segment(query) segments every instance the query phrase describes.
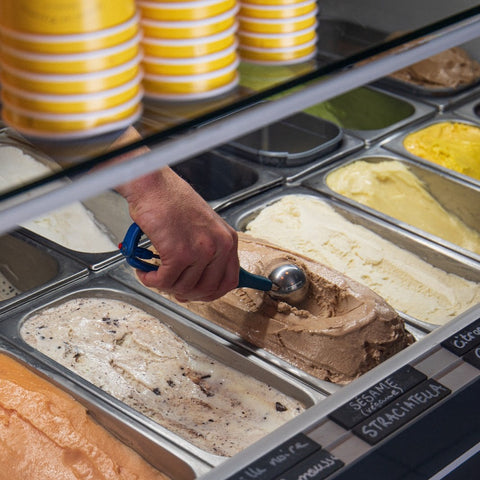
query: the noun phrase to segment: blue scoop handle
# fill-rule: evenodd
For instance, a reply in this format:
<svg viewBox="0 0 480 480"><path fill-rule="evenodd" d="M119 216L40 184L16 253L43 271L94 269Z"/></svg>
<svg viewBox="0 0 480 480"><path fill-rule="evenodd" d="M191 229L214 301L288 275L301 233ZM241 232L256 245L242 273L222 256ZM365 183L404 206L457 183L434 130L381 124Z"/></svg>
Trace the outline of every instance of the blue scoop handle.
<svg viewBox="0 0 480 480"><path fill-rule="evenodd" d="M240 267L239 276L239 280L237 288L247 287L263 291L270 291L273 284L271 280L266 277L254 274L247 271Z"/></svg>
<svg viewBox="0 0 480 480"><path fill-rule="evenodd" d="M128 263L133 267L140 270L148 272L157 270L158 266L140 259L160 258L150 250L137 245L144 233L136 223L132 223L127 232L123 241L119 246L121 253L125 256ZM270 291L273 285L271 280L265 277L247 272L247 271L240 267L239 275L239 279L237 288L245 287L265 291Z"/></svg>

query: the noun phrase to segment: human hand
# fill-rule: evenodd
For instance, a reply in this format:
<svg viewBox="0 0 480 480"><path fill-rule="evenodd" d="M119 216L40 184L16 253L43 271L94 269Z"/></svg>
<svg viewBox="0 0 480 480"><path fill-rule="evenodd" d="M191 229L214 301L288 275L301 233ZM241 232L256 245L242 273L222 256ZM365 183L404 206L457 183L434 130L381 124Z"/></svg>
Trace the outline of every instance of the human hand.
<svg viewBox="0 0 480 480"><path fill-rule="evenodd" d="M161 265L156 271L150 272L137 271L138 278L146 286L174 295L179 302L197 300L210 301L222 296L238 285L239 265L237 249L238 240L237 233L179 176L168 167L134 180L117 188L117 191L125 197L129 205L130 216L149 238L161 259Z"/></svg>

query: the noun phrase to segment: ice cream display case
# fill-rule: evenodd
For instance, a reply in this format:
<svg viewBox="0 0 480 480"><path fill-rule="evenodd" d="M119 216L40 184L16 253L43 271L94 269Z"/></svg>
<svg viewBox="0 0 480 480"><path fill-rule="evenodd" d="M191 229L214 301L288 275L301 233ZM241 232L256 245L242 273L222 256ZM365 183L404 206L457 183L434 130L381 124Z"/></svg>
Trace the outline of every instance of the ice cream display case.
<svg viewBox="0 0 480 480"><path fill-rule="evenodd" d="M171 102L145 97L131 122L139 136L119 144L123 131L60 141L23 135L10 124L2 130L0 140L0 217L3 277L9 297L0 303L0 415L8 416L0 442L0 462L13 479L22 460L42 438L29 467L44 480L50 467L60 465L68 471L83 467L132 472L142 478L217 480L275 480L375 478L464 480L477 477L480 466L478 401L479 375L480 264L475 245L479 234L477 180L405 151L403 139L440 121L466 123L476 131L480 127L477 67L480 17L478 2L393 2L324 0L315 7L316 50L300 63L261 65L243 60L238 67L238 86L204 100ZM180 303L173 298L142 285L117 248L131 222L125 201L112 190L126 180L169 165L199 192L224 220L239 231L239 253L242 264L262 275L280 258L301 264L308 277L308 295L296 306L249 288L237 288L217 301ZM394 180L413 173L421 198L404 210L435 219L430 205L447 224L455 216L454 231L471 240L469 244L435 233L342 191L329 178L348 179L347 169L360 161L369 172L387 161L390 169L370 175L368 191L381 179L377 200L400 204ZM457 46L470 55L473 78L458 87L438 88L433 94L422 88L405 87L391 75ZM64 233L74 228L47 216L74 203L81 206L82 213L110 243L108 249L87 232L94 251L68 247L42 230L27 228L36 221ZM317 110L329 103L337 108L336 122ZM49 422L61 424L69 441L57 437ZM365 120L365 129L341 121ZM368 102L378 102L379 110L372 114ZM472 138L473 163L478 140ZM84 222L73 220L82 231Z"/></svg>

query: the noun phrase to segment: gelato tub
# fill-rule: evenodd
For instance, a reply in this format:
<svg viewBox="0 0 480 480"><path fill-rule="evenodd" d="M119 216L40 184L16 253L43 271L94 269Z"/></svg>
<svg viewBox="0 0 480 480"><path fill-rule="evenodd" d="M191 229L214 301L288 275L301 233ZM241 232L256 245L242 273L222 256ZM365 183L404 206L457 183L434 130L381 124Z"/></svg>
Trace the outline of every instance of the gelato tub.
<svg viewBox="0 0 480 480"><path fill-rule="evenodd" d="M413 232L457 250L464 254L480 259L480 190L454 178L443 175L439 172L391 154L384 154L380 149L368 155L364 154L334 166L320 174L309 179L307 183L311 187L325 191L326 187L357 207L366 207L369 212L375 214L383 214L400 226L410 228Z"/></svg>
<svg viewBox="0 0 480 480"><path fill-rule="evenodd" d="M433 121L426 123L421 127L397 137L389 142L385 143L384 147L428 165L434 165L446 174L454 176L480 186L480 127L472 122L455 116L443 115Z"/></svg>
<svg viewBox="0 0 480 480"><path fill-rule="evenodd" d="M252 132L224 145L223 149L260 164L278 167L291 167L303 165L318 159L337 149L341 143L342 133L338 126L331 122L320 119L304 113L298 113L278 122L274 123L259 130Z"/></svg>
<svg viewBox="0 0 480 480"><path fill-rule="evenodd" d="M470 54L465 48L459 47L453 47L402 69L391 74L388 79L397 88L406 92L424 96L447 96L455 94L474 86L480 81L480 64L475 57Z"/></svg>
<svg viewBox="0 0 480 480"><path fill-rule="evenodd" d="M3 474L13 478L26 478L43 480L47 478L80 478L84 472L93 472L95 478L124 479L136 478L162 480L177 479L190 480L207 471L208 467L197 459L164 442L154 439L121 413L113 412L86 391L78 388L67 379L62 377L9 344L0 341L0 409L3 420L0 425L0 455Z"/></svg>
<svg viewBox="0 0 480 480"><path fill-rule="evenodd" d="M428 105L371 87L359 87L336 97L308 108L304 111L313 116L322 118L334 123L343 129L363 139L368 145L383 138L393 131L397 129L434 115L435 109Z"/></svg>
<svg viewBox="0 0 480 480"><path fill-rule="evenodd" d="M30 236L35 240L76 259L92 269L98 269L120 257L117 246L131 222L126 201L119 195L112 191L108 191L82 202L74 202L25 222L21 226L24 230L24 234ZM7 191L46 177L62 168L52 160L40 154L29 144L17 140L6 134L0 136L0 190Z"/></svg>
<svg viewBox="0 0 480 480"><path fill-rule="evenodd" d="M87 269L75 261L41 245L22 235L18 232L0 236L0 310L7 309L17 304L53 289L61 285L72 281L88 273Z"/></svg>
<svg viewBox="0 0 480 480"><path fill-rule="evenodd" d="M331 267L366 285L382 297L411 323L420 326L429 326L431 330L437 325L444 324L480 301L480 273L477 263L457 253L400 229L379 218L307 188L294 187L277 189L234 208L223 216L238 229L263 238L302 254Z"/></svg>
<svg viewBox="0 0 480 480"><path fill-rule="evenodd" d="M391 91L409 95L435 107L438 111L445 111L463 103L473 95L480 81L480 67L479 42L478 38L461 45L448 49L394 73L377 81L376 84Z"/></svg>
<svg viewBox="0 0 480 480"><path fill-rule="evenodd" d="M278 174L252 165L240 159L217 152L212 151L183 161L172 166L173 170L191 185L215 210L231 202L245 197L266 189L282 182L282 176Z"/></svg>
<svg viewBox="0 0 480 480"><path fill-rule="evenodd" d="M3 335L14 340L42 361L48 358L51 366L94 392L98 396L163 437L203 459L211 465L217 464L226 456L232 455L299 414L322 398L321 394L302 386L292 378L259 361L231 348L228 343L131 291L111 279L98 277L57 294L3 322Z"/></svg>
<svg viewBox="0 0 480 480"><path fill-rule="evenodd" d="M478 124L480 121L480 96L476 95L474 99L462 104L455 108L453 114L470 121ZM477 89L477 93L480 94L480 89Z"/></svg>

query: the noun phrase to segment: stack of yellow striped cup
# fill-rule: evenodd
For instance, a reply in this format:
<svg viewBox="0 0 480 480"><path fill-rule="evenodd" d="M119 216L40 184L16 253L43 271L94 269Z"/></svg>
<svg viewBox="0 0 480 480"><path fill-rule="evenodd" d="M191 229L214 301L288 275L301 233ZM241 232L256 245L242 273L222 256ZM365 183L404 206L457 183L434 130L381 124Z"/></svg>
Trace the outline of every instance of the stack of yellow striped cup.
<svg viewBox="0 0 480 480"><path fill-rule="evenodd" d="M142 79L139 17L134 0L6 0L0 0L0 55L2 94L2 116L5 123L27 136L51 139L73 139L110 132L124 128L135 121L141 113L141 101L143 94Z"/></svg>
<svg viewBox="0 0 480 480"><path fill-rule="evenodd" d="M241 0L240 4L238 37L239 41L239 51L241 59L249 62L270 65L284 65L298 63L309 60L315 56L316 48L317 5L316 0Z"/></svg>
<svg viewBox="0 0 480 480"><path fill-rule="evenodd" d="M141 16L141 25L143 33L142 47L144 54L143 62L145 95L150 98L171 101L189 101L210 98L229 92L238 85L238 59L236 33L237 27L236 16L238 8L235 0L137 0Z"/></svg>

